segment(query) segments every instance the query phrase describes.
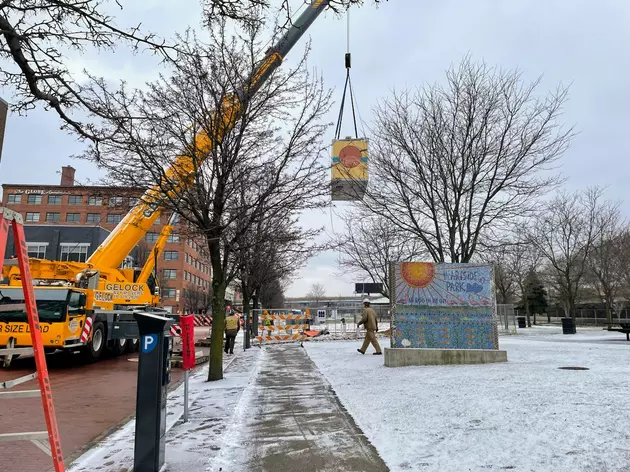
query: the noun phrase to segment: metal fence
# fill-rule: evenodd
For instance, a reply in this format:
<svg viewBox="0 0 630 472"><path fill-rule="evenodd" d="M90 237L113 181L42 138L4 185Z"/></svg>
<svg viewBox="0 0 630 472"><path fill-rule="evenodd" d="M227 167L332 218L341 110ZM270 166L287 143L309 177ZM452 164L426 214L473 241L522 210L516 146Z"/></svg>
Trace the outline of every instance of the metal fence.
<svg viewBox="0 0 630 472"><path fill-rule="evenodd" d="M497 325L500 330L508 331L512 328L517 328L516 312L513 304L497 304L496 317Z"/></svg>

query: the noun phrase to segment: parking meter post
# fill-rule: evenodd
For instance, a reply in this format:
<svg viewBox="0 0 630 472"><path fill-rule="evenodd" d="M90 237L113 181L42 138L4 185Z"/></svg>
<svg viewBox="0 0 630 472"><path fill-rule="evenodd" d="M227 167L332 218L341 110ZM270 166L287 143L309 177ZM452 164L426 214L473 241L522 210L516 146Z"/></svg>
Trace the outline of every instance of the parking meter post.
<svg viewBox="0 0 630 472"><path fill-rule="evenodd" d="M189 371L195 367L194 325L193 316L191 315L188 315L180 317L180 321L182 348L182 367L184 371L184 422L188 422L189 402Z"/></svg>
<svg viewBox="0 0 630 472"><path fill-rule="evenodd" d="M170 381L170 361L172 346L169 331L172 319L149 313L134 313L140 336L140 348L138 370L134 456L134 472L158 472L163 468L165 457L166 415L167 388Z"/></svg>

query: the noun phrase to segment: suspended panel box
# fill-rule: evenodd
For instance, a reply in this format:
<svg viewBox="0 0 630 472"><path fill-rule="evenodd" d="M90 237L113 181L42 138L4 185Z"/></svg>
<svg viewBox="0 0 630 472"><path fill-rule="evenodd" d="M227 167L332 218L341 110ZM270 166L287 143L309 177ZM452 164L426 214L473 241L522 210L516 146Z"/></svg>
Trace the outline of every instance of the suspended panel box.
<svg viewBox="0 0 630 472"><path fill-rule="evenodd" d="M368 178L368 143L367 139L361 138L355 139L347 138L342 140L334 140L332 146L331 187L333 201L356 201L362 199L367 188Z"/></svg>

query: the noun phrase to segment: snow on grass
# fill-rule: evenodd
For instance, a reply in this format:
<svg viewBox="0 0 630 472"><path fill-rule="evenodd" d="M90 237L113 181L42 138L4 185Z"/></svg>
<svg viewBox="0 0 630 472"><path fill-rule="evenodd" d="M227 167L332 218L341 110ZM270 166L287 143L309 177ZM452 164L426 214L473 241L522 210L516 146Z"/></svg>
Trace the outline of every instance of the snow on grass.
<svg viewBox="0 0 630 472"><path fill-rule="evenodd" d="M189 388L189 422L183 423L184 384L169 393L167 403L165 468L162 472L176 472L201 471L207 467L208 463L219 451L220 438L228 425L234 409L238 402L241 394L250 379L250 373L260 350L251 349L246 352L239 352L235 357L224 357L225 378L221 381L207 382L208 364L203 366L190 375ZM68 468L68 472L131 472L133 468L135 429L135 419L133 419L80 457Z"/></svg>
<svg viewBox="0 0 630 472"><path fill-rule="evenodd" d="M361 355L356 352L358 342L306 343L304 347L335 390L341 401L393 471L426 471L453 472L499 470L572 472L579 471L605 472L630 470L630 387L630 344L616 333L588 329L579 335L563 336L560 328L521 336L500 337L500 348L508 351L508 363L482 365L385 368L381 356ZM562 366L583 366L591 370L558 370Z"/></svg>

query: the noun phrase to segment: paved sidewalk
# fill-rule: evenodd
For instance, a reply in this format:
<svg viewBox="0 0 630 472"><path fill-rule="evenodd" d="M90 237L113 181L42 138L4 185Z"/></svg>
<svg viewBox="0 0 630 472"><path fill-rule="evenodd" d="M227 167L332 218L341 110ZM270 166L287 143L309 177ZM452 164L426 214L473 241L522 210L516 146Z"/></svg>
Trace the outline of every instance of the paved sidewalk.
<svg viewBox="0 0 630 472"><path fill-rule="evenodd" d="M308 356L304 349L296 344L264 347L249 385L243 393L232 421L232 431L228 431L221 444L222 453L211 461L210 470L218 471L321 472L383 472L389 469L340 403L331 387Z"/></svg>

